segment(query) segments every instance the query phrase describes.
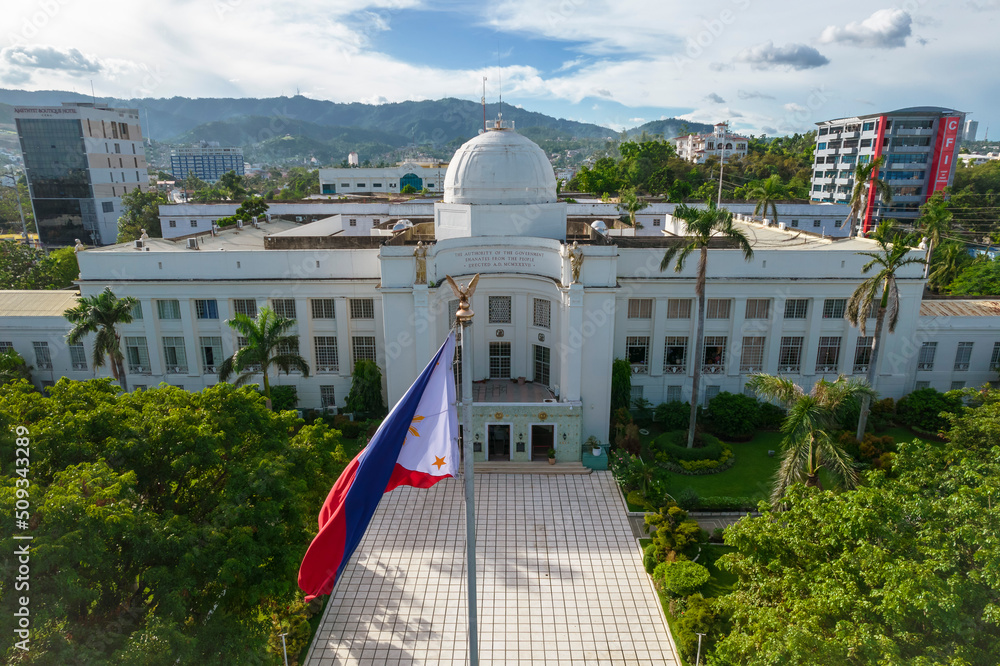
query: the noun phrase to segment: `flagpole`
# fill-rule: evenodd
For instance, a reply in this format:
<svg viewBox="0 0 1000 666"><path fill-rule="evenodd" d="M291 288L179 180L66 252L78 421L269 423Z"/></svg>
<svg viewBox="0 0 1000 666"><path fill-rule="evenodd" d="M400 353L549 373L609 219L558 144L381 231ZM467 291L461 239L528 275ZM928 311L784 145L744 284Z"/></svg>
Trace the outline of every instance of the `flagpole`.
<svg viewBox="0 0 1000 666"><path fill-rule="evenodd" d="M461 336L462 411L467 540L467 569L469 662L471 666L478 666L478 638L477 615L476 572L475 552L476 548L474 493L474 460L472 424L472 366L468 352L471 345L466 345L466 337L472 322L473 312L469 303L464 299L456 315Z"/></svg>

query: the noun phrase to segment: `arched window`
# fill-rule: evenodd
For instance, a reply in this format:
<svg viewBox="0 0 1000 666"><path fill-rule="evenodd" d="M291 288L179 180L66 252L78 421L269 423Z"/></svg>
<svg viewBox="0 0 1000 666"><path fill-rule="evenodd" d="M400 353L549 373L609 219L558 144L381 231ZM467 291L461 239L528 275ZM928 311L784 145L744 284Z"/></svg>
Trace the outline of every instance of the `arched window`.
<svg viewBox="0 0 1000 666"><path fill-rule="evenodd" d="M401 190L408 185L412 185L414 189L419 191L423 189L423 182L420 177L413 173L408 173L401 177L399 185Z"/></svg>

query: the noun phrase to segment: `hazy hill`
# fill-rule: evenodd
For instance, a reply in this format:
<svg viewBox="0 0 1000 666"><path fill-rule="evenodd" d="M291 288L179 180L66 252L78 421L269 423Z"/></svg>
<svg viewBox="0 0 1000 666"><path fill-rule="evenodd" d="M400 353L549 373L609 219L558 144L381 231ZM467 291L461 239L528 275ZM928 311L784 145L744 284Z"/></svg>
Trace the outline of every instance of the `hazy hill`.
<svg viewBox="0 0 1000 666"><path fill-rule="evenodd" d="M669 139L682 134L686 134L690 132L701 133L711 132L714 125L683 120L674 118L669 119L657 120L648 122L638 127L628 130L629 136L637 136L645 132L650 135L662 135L664 138Z"/></svg>

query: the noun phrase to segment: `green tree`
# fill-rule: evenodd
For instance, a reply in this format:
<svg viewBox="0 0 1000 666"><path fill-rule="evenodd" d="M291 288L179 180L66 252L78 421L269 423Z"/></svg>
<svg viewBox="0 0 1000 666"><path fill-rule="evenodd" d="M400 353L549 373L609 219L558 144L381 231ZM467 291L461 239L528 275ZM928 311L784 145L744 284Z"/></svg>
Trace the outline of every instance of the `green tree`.
<svg viewBox="0 0 1000 666"><path fill-rule="evenodd" d="M611 371L611 398L610 411L613 416L620 408L628 409L631 403L631 366L627 359L617 358L613 360Z"/></svg>
<svg viewBox="0 0 1000 666"><path fill-rule="evenodd" d="M921 208L921 215L917 220L915 225L927 239L928 244L924 275L926 279L930 269L934 251L941 243L942 237L950 233L953 216L948 209L942 194L938 192L931 196Z"/></svg>
<svg viewBox="0 0 1000 666"><path fill-rule="evenodd" d="M262 197L254 195L245 199L238 208L233 217L249 223L255 217L260 218L265 215L269 207Z"/></svg>
<svg viewBox="0 0 1000 666"><path fill-rule="evenodd" d="M877 272L859 285L852 294L847 305L846 317L852 326L858 327L861 335L865 337L867 321L874 303L878 303L876 322L866 376L869 387L875 389L876 371L884 325L888 324L889 333L894 332L899 316L899 292L897 284L897 272L909 265L925 263L923 259L909 255L916 239L914 235L890 237L892 224L889 219L880 224L873 237L879 247L878 252L861 252L857 254L869 257L870 261L862 268L863 275L877 267ZM862 440L866 428L871 396L865 395L862 400L857 432L857 439Z"/></svg>
<svg viewBox="0 0 1000 666"><path fill-rule="evenodd" d="M79 298L78 305L65 311L64 315L74 326L67 335L67 342L72 345L81 343L88 334L94 333L93 364L94 369L104 366L106 356L109 361L112 374L123 390L128 391L120 335L117 329L118 325L131 323L133 319L133 311L138 302L134 297L118 298L108 286L101 294Z"/></svg>
<svg viewBox="0 0 1000 666"><path fill-rule="evenodd" d="M819 380L808 394L787 378L758 373L750 378L748 385L760 398L781 403L789 411L780 430L784 434L781 464L776 475L771 499L774 504L780 503L787 490L792 484L804 482L807 487L822 488L818 470L824 468L847 488L856 486L858 479L854 461L832 436L837 426L837 414L848 401L864 396L872 396L875 392L861 379L840 377L835 381Z"/></svg>
<svg viewBox="0 0 1000 666"><path fill-rule="evenodd" d="M1000 651L1000 629L996 617L1000 580L994 573L1000 557L1000 542L985 535L1000 534L1000 396L995 390L976 395L982 404L954 417L947 441L900 443L891 473L868 471L865 484L844 493L816 492L800 487L790 489L781 512L765 509L760 517L743 519L726 530L725 540L735 551L719 560L722 567L738 576L732 592L717 600L732 624L709 658L709 663L757 666L781 664L865 666L871 664L994 664Z"/></svg>
<svg viewBox="0 0 1000 666"><path fill-rule="evenodd" d="M42 250L11 241L0 242L0 289L20 289L24 290L47 289L60 289L71 286L80 274L75 253L73 248L60 248L47 254Z"/></svg>
<svg viewBox="0 0 1000 666"><path fill-rule="evenodd" d="M765 180L754 185L747 193L747 198L757 202L754 211L754 215L759 215L763 218L766 217L769 206L772 213L772 219L776 224L778 221L778 212L776 207L776 203L785 197L786 193L785 189L781 183L780 177L776 175L772 175Z"/></svg>
<svg viewBox="0 0 1000 666"><path fill-rule="evenodd" d="M219 179L217 184L218 188L224 191L230 199L237 201L242 200L246 195L246 190L244 178L236 173L235 170L230 170L222 175Z"/></svg>
<svg viewBox="0 0 1000 666"><path fill-rule="evenodd" d="M694 442L701 371L704 358L705 288L709 244L714 236L720 236L738 247L747 262L753 257L753 251L748 238L742 230L734 226L732 213L724 209L719 209L710 203L706 209L692 208L682 204L675 209L674 216L685 221L687 238L680 244L673 245L667 249L661 261L660 270L665 271L673 262L675 272L682 272L687 258L695 251L699 251L699 257L695 287L698 309L694 363L687 446L693 448Z"/></svg>
<svg viewBox="0 0 1000 666"><path fill-rule="evenodd" d="M417 191L415 187L411 184L407 184L399 191L403 194L415 194Z"/></svg>
<svg viewBox="0 0 1000 666"><path fill-rule="evenodd" d="M986 255L975 259L963 269L948 288L949 293L955 295L1000 295L1000 259L990 260Z"/></svg>
<svg viewBox="0 0 1000 666"><path fill-rule="evenodd" d="M880 198L884 204L890 203L892 198L892 191L884 179L878 178L879 170L884 166L886 158L883 154L873 160L856 166L854 176L854 185L849 203L848 217L844 222L849 224L849 236L854 237L857 226L868 206L870 188L874 187L874 195Z"/></svg>
<svg viewBox="0 0 1000 666"><path fill-rule="evenodd" d="M24 359L13 349L8 349L0 353L0 384L23 379L31 383L31 373L32 367L28 365Z"/></svg>
<svg viewBox="0 0 1000 666"><path fill-rule="evenodd" d="M355 364L351 388L345 402L345 406L348 412L368 416L382 416L385 412L385 406L382 395L382 374L377 364L373 361L366 359L360 359Z"/></svg>
<svg viewBox="0 0 1000 666"><path fill-rule="evenodd" d="M29 233L37 232L34 220L29 191L26 183L18 181L16 191L13 187L0 187L0 227L7 233L22 234L21 217L23 213L25 225Z"/></svg>
<svg viewBox="0 0 1000 666"><path fill-rule="evenodd" d="M629 187L622 190L620 194L620 202L619 206L628 216L630 226L634 228L638 228L636 220L636 213L648 207L649 203L638 195L635 187Z"/></svg>
<svg viewBox="0 0 1000 666"><path fill-rule="evenodd" d="M122 213L118 221L118 243L125 243L140 239L143 228L150 237L162 237L162 231L159 216L159 206L169 203L165 195L155 190L144 192L138 188L122 195Z"/></svg>
<svg viewBox="0 0 1000 666"><path fill-rule="evenodd" d="M279 664L280 652L267 652L272 612L281 612L302 597L296 586L296 570L316 528L316 511L347 459L335 433L321 423L305 427L292 412L269 412L260 394L223 383L196 393L168 386L124 394L107 379L78 382L62 379L43 396L24 384L0 385L0 454L14 459L14 425L25 426L31 434L31 652L27 656L6 640L0 650L4 663L170 666L175 663ZM19 477L11 464L0 475L0 510L14 512ZM11 637L16 623L12 585L0 590L0 630ZM14 530L1 531L0 544L7 554L15 551Z"/></svg>
<svg viewBox="0 0 1000 666"><path fill-rule="evenodd" d="M238 375L234 383L238 387L246 384L255 374L263 374L263 393L270 407L271 391L268 373L272 367L287 374L295 370L308 377L309 373L308 363L298 354L298 335L288 335L288 331L295 325L295 320L279 316L268 307L262 307L255 320L244 314L237 314L226 323L247 341L219 366L219 381L227 382L234 375Z"/></svg>
<svg viewBox="0 0 1000 666"><path fill-rule="evenodd" d="M972 263L972 259L969 255L963 243L957 242L946 242L939 247L932 260L927 284L937 292L943 292L954 282L965 267Z"/></svg>

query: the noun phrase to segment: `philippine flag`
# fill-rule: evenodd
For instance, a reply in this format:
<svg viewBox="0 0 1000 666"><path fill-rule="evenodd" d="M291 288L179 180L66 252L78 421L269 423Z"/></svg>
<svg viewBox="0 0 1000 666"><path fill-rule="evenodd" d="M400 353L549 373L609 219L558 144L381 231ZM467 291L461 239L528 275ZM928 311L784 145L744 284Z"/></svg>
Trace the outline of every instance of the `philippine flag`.
<svg viewBox="0 0 1000 666"><path fill-rule="evenodd" d="M452 332L427 366L383 422L370 442L346 468L331 490L319 514L319 532L308 548L299 571L298 582L308 599L330 593L364 534L383 494L401 485L426 488L446 478L454 477L459 469L458 432L453 367L455 336Z"/></svg>

